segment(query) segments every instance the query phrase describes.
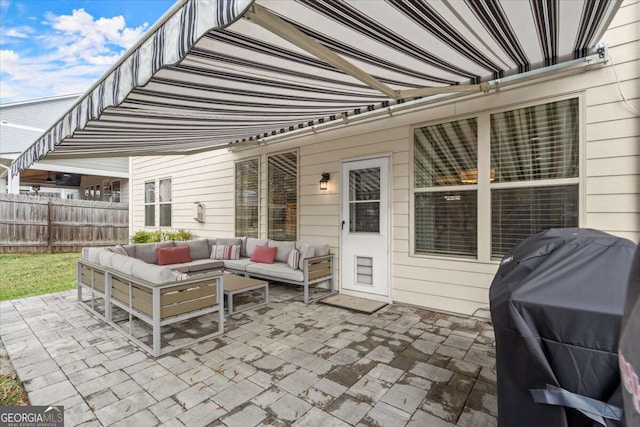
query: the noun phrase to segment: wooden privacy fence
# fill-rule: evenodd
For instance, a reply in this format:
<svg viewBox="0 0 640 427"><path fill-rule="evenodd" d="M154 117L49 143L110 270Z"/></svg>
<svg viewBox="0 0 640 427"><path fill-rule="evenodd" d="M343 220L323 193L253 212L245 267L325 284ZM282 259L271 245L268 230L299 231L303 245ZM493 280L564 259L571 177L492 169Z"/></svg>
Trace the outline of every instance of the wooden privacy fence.
<svg viewBox="0 0 640 427"><path fill-rule="evenodd" d="M0 194L0 253L31 252L56 252L79 251L82 246L106 246L128 242L128 204L66 199L55 199L33 196Z"/></svg>

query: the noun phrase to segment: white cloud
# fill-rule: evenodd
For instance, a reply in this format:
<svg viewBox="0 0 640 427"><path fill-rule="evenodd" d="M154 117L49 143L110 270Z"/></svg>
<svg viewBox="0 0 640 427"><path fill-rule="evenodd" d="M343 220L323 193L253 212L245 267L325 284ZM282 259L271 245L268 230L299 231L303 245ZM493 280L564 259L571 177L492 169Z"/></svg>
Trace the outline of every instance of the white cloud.
<svg viewBox="0 0 640 427"><path fill-rule="evenodd" d="M35 33L34 29L28 26L20 26L18 27L2 28L0 31L2 38L6 37L15 38L29 38L31 34ZM2 40L2 44L6 41Z"/></svg>
<svg viewBox="0 0 640 427"><path fill-rule="evenodd" d="M5 103L19 100L84 92L134 43L141 38L148 27L147 23L135 28L126 27L125 19L121 16L95 18L83 9L76 9L69 15L59 15L47 14L42 28L28 37L33 44L26 49L18 51L12 43L11 49L0 50L0 72L2 76L0 83L0 102ZM17 40L23 34L28 34L28 27L1 28L2 40L11 37Z"/></svg>

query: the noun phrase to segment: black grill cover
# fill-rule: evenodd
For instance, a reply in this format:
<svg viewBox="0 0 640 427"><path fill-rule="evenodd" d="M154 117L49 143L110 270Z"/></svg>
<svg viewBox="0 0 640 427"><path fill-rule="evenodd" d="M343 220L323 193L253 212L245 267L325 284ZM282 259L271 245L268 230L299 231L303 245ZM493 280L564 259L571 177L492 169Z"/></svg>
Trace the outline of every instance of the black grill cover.
<svg viewBox="0 0 640 427"><path fill-rule="evenodd" d="M526 239L505 255L490 288L491 315L496 337L498 395L498 421L500 426L536 427L545 426L593 426L594 421L572 408L534 403L530 389L544 389L555 386L571 392L622 407L617 352L629 272L636 244L597 230L571 228L548 230ZM607 425L623 425L623 422L612 422L608 420Z"/></svg>

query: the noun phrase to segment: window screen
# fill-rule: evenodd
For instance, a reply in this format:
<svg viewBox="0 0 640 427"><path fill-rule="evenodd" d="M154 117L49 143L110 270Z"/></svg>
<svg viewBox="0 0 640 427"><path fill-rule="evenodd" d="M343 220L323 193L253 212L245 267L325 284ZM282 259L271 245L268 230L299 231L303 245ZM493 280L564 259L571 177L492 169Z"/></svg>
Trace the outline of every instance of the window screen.
<svg viewBox="0 0 640 427"><path fill-rule="evenodd" d="M240 162L235 164L235 227L237 236L245 236L258 238L259 210L259 161L258 158Z"/></svg>
<svg viewBox="0 0 640 427"><path fill-rule="evenodd" d="M297 236L297 158L296 153L285 153L268 157L268 238L275 240L296 240Z"/></svg>

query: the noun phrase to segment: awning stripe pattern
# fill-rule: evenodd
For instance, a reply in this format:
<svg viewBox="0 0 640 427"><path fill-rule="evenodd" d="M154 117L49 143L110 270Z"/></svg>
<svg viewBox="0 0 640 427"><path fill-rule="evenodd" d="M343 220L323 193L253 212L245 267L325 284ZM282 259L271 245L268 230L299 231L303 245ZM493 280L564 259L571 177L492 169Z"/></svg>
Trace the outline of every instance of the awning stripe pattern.
<svg viewBox="0 0 640 427"><path fill-rule="evenodd" d="M307 0L185 0L109 72L72 109L14 162L12 169L15 174L45 156L67 156L177 154L253 141L380 108L412 100L402 96L403 91L468 86L585 56L593 50L619 6L621 0L550 1L510 2L495 0L441 1L413 0L359 1ZM262 13L291 32L270 31ZM333 53L322 58L309 53L318 43ZM346 60L361 75L341 66ZM283 34L300 34L300 40L287 39Z"/></svg>

